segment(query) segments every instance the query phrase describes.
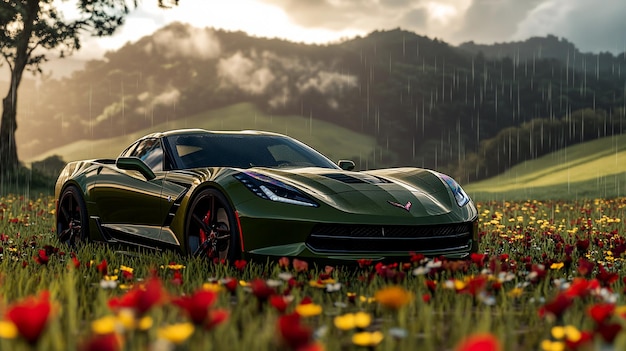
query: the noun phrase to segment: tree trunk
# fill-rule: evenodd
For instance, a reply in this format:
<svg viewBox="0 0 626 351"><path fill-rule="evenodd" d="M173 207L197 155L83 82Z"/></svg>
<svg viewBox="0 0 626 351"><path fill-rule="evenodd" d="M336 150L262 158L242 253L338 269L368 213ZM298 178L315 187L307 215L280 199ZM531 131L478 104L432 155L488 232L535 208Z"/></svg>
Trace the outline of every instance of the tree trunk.
<svg viewBox="0 0 626 351"><path fill-rule="evenodd" d="M16 115L16 111L17 89L13 90L13 85L12 83L8 95L3 100L3 104L2 117L0 125L0 169L3 174L13 173L18 168L18 162L17 149L15 139L15 132L17 128Z"/></svg>
<svg viewBox="0 0 626 351"><path fill-rule="evenodd" d="M10 174L18 168L17 148L15 140L15 134L17 127L17 95L23 72L28 64L31 52L29 47L29 43L34 29L34 24L37 19L40 7L39 0L27 0L26 5L23 9L23 29L21 34L18 38L15 49L15 58L11 73L11 80L9 90L7 96L3 99L2 112L2 117L0 121L0 174Z"/></svg>

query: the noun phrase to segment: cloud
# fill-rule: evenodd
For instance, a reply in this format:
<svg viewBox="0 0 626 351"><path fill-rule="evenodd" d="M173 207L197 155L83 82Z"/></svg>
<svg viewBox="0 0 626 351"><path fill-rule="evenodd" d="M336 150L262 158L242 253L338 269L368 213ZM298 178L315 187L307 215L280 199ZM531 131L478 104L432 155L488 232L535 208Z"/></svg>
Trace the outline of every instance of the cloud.
<svg viewBox="0 0 626 351"><path fill-rule="evenodd" d="M585 0L311 0L307 1L295 0L258 0L283 9L294 24L310 29L328 28L335 31L368 32L400 27L426 36L439 38L455 46L468 40L487 44L517 40L524 40L532 36L546 36L550 34L563 37L574 43L581 51L611 51L615 53L622 53L626 45L624 34L626 30L626 8L622 0L604 0L600 2Z"/></svg>
<svg viewBox="0 0 626 351"><path fill-rule="evenodd" d="M337 96L357 86L357 77L339 73L334 69L332 64L310 61L306 59L280 56L270 51L264 51L259 53L253 49L246 53L239 51L227 58L219 60L216 67L221 89L237 90L255 96L268 95L268 104L275 108L286 105L293 98L312 91L331 97ZM338 102L328 99L329 105L334 108L338 107Z"/></svg>
<svg viewBox="0 0 626 351"><path fill-rule="evenodd" d="M197 28L189 25L185 25L179 24L169 26L156 32L152 38L152 42L147 45L145 49L148 53L155 51L169 59L178 57L187 58L209 59L218 57L221 52L221 45L213 30L208 28Z"/></svg>
<svg viewBox="0 0 626 351"><path fill-rule="evenodd" d="M166 90L155 96L154 96L148 91L141 93L136 96L136 101L140 103L139 107L135 108L135 113L140 114L138 115L146 114L154 108L155 106L160 105L171 106L176 104L179 102L181 95L180 91L175 88L171 87Z"/></svg>
<svg viewBox="0 0 626 351"><path fill-rule="evenodd" d="M523 39L533 36L540 36L551 34L568 39L583 51L590 51L594 52L607 51L618 53L625 51L626 40L624 36L626 32L626 8L622 0L605 0L600 3L583 0L544 0L529 12L527 17L518 23L516 32L511 37L518 39Z"/></svg>
<svg viewBox="0 0 626 351"><path fill-rule="evenodd" d="M259 95L265 92L266 88L272 83L275 78L271 70L265 66L263 60L267 64L268 56L267 52L262 55L265 57L259 57L254 50L248 58L242 52L238 52L226 59L220 59L217 65L218 76L221 80L223 87L235 87L244 92L254 95ZM257 62L261 62L260 66Z"/></svg>

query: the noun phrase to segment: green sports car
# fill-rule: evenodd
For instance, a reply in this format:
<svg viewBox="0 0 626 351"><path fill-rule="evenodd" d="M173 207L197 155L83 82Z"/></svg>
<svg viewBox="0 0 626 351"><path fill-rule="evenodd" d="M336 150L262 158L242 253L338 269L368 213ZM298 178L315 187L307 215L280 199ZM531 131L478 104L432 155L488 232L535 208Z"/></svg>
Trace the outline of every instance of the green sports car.
<svg viewBox="0 0 626 351"><path fill-rule="evenodd" d="M71 162L62 170L55 187L57 202L57 233L59 240L71 245L90 240L132 246L177 250L183 253L207 256L212 259L299 257L340 261L353 261L359 259L386 260L406 258L411 253L462 259L478 249L477 207L452 177L431 170L416 168L400 168L354 171L354 162L342 160L335 164L320 153L298 141L280 134L253 131L233 132L218 132L195 129L187 129L151 134L136 141L122 152L117 159L102 159Z"/></svg>

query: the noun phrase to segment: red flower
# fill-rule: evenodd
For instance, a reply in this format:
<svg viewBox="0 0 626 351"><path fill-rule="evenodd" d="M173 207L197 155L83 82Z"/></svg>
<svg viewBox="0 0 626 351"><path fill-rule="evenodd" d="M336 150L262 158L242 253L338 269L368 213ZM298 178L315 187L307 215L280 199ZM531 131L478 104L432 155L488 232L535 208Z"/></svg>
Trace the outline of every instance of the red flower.
<svg viewBox="0 0 626 351"><path fill-rule="evenodd" d="M122 273L122 278L127 281L129 281L133 280L134 276L135 275L131 272L126 270L122 270L121 275Z"/></svg>
<svg viewBox="0 0 626 351"><path fill-rule="evenodd" d="M410 260L411 262L415 262L419 263L426 258L424 254L418 254L414 252L410 252Z"/></svg>
<svg viewBox="0 0 626 351"><path fill-rule="evenodd" d="M483 268L485 262L488 256L485 254L472 253L470 257L471 261L479 267L477 268Z"/></svg>
<svg viewBox="0 0 626 351"><path fill-rule="evenodd" d="M598 287L599 287L599 282L595 279L589 281L583 278L574 278L569 288L565 292L566 295L571 298L576 297L583 297L589 294L590 291Z"/></svg>
<svg viewBox="0 0 626 351"><path fill-rule="evenodd" d="M602 324L606 322L612 315L615 309L615 304L604 303L602 304L597 304L592 306L588 308L587 312L591 317L597 324Z"/></svg>
<svg viewBox="0 0 626 351"><path fill-rule="evenodd" d="M74 268L78 269L80 266L80 262L77 258L75 254L75 253L72 252L70 256L71 256L72 263L74 267Z"/></svg>
<svg viewBox="0 0 626 351"><path fill-rule="evenodd" d="M466 338L459 343L455 349L455 351L498 351L502 350L499 340L492 334L475 334Z"/></svg>
<svg viewBox="0 0 626 351"><path fill-rule="evenodd" d="M204 325L205 330L210 330L214 328L218 325L229 319L230 313L228 310L224 309L216 309L210 311L208 317L207 321Z"/></svg>
<svg viewBox="0 0 626 351"><path fill-rule="evenodd" d="M473 277L465 286L460 292L464 293L468 293L473 296L477 296L477 294L484 290L485 287L487 282L487 277L482 275L481 276Z"/></svg>
<svg viewBox="0 0 626 351"><path fill-rule="evenodd" d="M436 290L437 282L433 280L426 280L425 283L428 289L432 295L434 295Z"/></svg>
<svg viewBox="0 0 626 351"><path fill-rule="evenodd" d="M303 272L308 270L308 263L305 261L297 259L293 259L292 263L294 268L296 271L297 272Z"/></svg>
<svg viewBox="0 0 626 351"><path fill-rule="evenodd" d="M28 343L35 344L46 326L48 318L51 312L51 305L49 301L49 292L43 291L38 298L30 296L10 306L6 313L6 318L12 322L16 327L19 333Z"/></svg>
<svg viewBox="0 0 626 351"><path fill-rule="evenodd" d="M175 270L173 273L172 279L171 279L170 283L176 286L179 286L183 284L183 277L181 272L179 271L181 270Z"/></svg>
<svg viewBox="0 0 626 351"><path fill-rule="evenodd" d="M300 323L300 317L296 312L291 314L279 317L278 324L279 333L286 344L291 348L295 350L310 345L313 331L308 327Z"/></svg>
<svg viewBox="0 0 626 351"><path fill-rule="evenodd" d="M201 325L207 321L209 316L209 308L213 305L217 298L217 294L214 291L198 290L190 296L183 296L172 300L172 303L183 309L195 325Z"/></svg>
<svg viewBox="0 0 626 351"><path fill-rule="evenodd" d="M562 317L565 311L571 306L573 302L572 298L565 294L559 294L550 302L541 307L539 311L539 315L543 317L547 313L551 314L558 318Z"/></svg>
<svg viewBox="0 0 626 351"><path fill-rule="evenodd" d="M232 278L226 278L223 284L226 288L226 289L232 293L234 293L238 285L238 281L236 279Z"/></svg>
<svg viewBox="0 0 626 351"><path fill-rule="evenodd" d="M371 266L372 262L372 260L370 259L358 259L357 262L360 268L363 268Z"/></svg>
<svg viewBox="0 0 626 351"><path fill-rule="evenodd" d="M586 239L582 240L578 240L576 244L576 247L578 251L582 254L586 253L590 245L590 243L589 239Z"/></svg>
<svg viewBox="0 0 626 351"><path fill-rule="evenodd" d="M431 301L432 297L430 294L426 293L422 295L422 301L426 303L429 303Z"/></svg>
<svg viewBox="0 0 626 351"><path fill-rule="evenodd" d="M45 249L40 249L38 253L38 256L35 256L34 258L37 263L41 265L46 265L49 261L49 257L47 254Z"/></svg>
<svg viewBox="0 0 626 351"><path fill-rule="evenodd" d="M589 331L581 331L581 336L579 340L574 341L568 340L566 337L565 342L566 346L568 350L578 350L578 348L592 341L593 339L593 333Z"/></svg>
<svg viewBox="0 0 626 351"><path fill-rule="evenodd" d="M234 263L236 269L240 270L238 271L243 271L245 268L247 264L247 261L245 260L236 260Z"/></svg>
<svg viewBox="0 0 626 351"><path fill-rule="evenodd" d="M96 266L98 272L103 275L107 275L108 273L108 265L106 260L104 258L99 265Z"/></svg>
<svg viewBox="0 0 626 351"><path fill-rule="evenodd" d="M255 278L250 284L251 289L253 294L261 301L265 301L272 295L276 293L274 289L268 286L265 280L259 278Z"/></svg>
<svg viewBox="0 0 626 351"><path fill-rule="evenodd" d="M141 316L150 310L154 306L162 302L165 297L165 292L163 289L161 282L158 278L150 278L145 284L145 286L136 286L121 297L117 298L113 298L109 300L109 307L113 309L126 308L132 308Z"/></svg>
<svg viewBox="0 0 626 351"><path fill-rule="evenodd" d="M101 335L99 334L93 336L84 343L80 348L81 351L116 351L121 350L121 346L122 346L120 337L113 333Z"/></svg>
<svg viewBox="0 0 626 351"><path fill-rule="evenodd" d="M270 297L270 304L280 312L281 314L285 312L288 306L288 302L283 295L274 295Z"/></svg>
<svg viewBox="0 0 626 351"><path fill-rule="evenodd" d="M290 263L290 262L289 258L285 257L281 257L278 261L279 267L284 268L288 268Z"/></svg>
<svg viewBox="0 0 626 351"><path fill-rule="evenodd" d="M597 325L595 332L600 335L605 342L612 345L615 339L622 329L621 325L617 323L612 323L610 324L603 324Z"/></svg>
<svg viewBox="0 0 626 351"><path fill-rule="evenodd" d="M596 277L604 287L607 287L612 284L616 282L619 278L618 274L614 272L609 272L602 266L600 266L599 269L600 270Z"/></svg>

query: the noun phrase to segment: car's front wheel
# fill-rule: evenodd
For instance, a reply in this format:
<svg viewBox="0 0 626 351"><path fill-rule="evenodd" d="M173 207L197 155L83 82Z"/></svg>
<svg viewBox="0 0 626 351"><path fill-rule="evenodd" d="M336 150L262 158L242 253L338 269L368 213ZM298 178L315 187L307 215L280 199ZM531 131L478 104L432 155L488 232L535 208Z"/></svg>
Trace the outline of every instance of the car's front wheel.
<svg viewBox="0 0 626 351"><path fill-rule="evenodd" d="M69 185L62 193L59 199L57 218L57 236L60 242L73 246L79 243L88 241L88 215L84 199L80 191L76 186Z"/></svg>
<svg viewBox="0 0 626 351"><path fill-rule="evenodd" d="M211 259L215 259L233 261L238 258L239 253L237 245L239 232L237 227L237 223L234 211L224 195L220 192L214 189L204 189L193 200L189 209L186 228L187 244L188 252L196 256L202 256Z"/></svg>

